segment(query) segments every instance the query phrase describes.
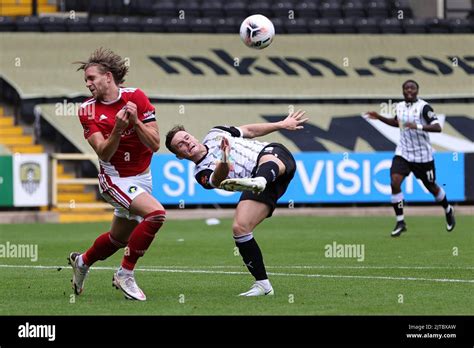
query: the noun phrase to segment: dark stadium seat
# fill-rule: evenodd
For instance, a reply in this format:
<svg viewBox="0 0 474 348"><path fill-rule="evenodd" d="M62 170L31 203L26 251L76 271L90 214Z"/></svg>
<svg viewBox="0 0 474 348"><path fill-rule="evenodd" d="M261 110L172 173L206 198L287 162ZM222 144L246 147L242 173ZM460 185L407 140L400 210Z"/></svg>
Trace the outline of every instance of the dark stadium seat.
<svg viewBox="0 0 474 348"><path fill-rule="evenodd" d="M211 33L215 32L215 27L213 21L209 18L194 18L190 19L190 26L191 32L202 33Z"/></svg>
<svg viewBox="0 0 474 348"><path fill-rule="evenodd" d="M65 32L67 31L67 27L65 19L66 18L54 16L49 16L47 17L41 17L40 20L40 24L43 32Z"/></svg>
<svg viewBox="0 0 474 348"><path fill-rule="evenodd" d="M320 34L327 33L332 33L332 27L330 21L326 18L319 18L317 19L309 20L307 23L308 27L308 31L311 33L322 33Z"/></svg>
<svg viewBox="0 0 474 348"><path fill-rule="evenodd" d="M12 17L8 16L0 16L0 32L13 31L15 31L16 28L15 21Z"/></svg>
<svg viewBox="0 0 474 348"><path fill-rule="evenodd" d="M77 17L73 18L66 18L65 23L69 32L90 32L91 30L89 23L89 20L85 17Z"/></svg>
<svg viewBox="0 0 474 348"><path fill-rule="evenodd" d="M172 0L160 0L160 1L153 4L153 12L148 15L152 16L166 18L176 18L178 15L178 9L176 3Z"/></svg>
<svg viewBox="0 0 474 348"><path fill-rule="evenodd" d="M472 33L474 28L474 19L470 20L466 19L462 19L456 18L457 19L453 19L449 20L450 28L451 32L454 33Z"/></svg>
<svg viewBox="0 0 474 348"><path fill-rule="evenodd" d="M134 16L129 17L127 16L119 16L117 22L117 31L122 32L141 32L142 28L139 23L144 19L142 17Z"/></svg>
<svg viewBox="0 0 474 348"><path fill-rule="evenodd" d="M277 18L285 19L283 18L289 19L289 14L293 13L294 16L295 9L294 5L291 1L283 0L284 1L280 0L271 5L271 9L274 17L279 17Z"/></svg>
<svg viewBox="0 0 474 348"><path fill-rule="evenodd" d="M356 19L355 20L354 25L358 33L369 34L375 34L380 33L380 29L376 18L358 18Z"/></svg>
<svg viewBox="0 0 474 348"><path fill-rule="evenodd" d="M273 13L271 7L271 1L265 0L253 0L247 5L247 9L250 15L251 14L261 14L269 18L273 17Z"/></svg>
<svg viewBox="0 0 474 348"><path fill-rule="evenodd" d="M193 18L197 18L201 16L200 9L200 5L198 1L194 0L182 0L177 3L178 16L180 16L184 15L184 17L188 19Z"/></svg>
<svg viewBox="0 0 474 348"><path fill-rule="evenodd" d="M275 29L275 33L279 34L280 33L284 33L285 31L284 25L284 21L280 18L271 18L271 20L273 24Z"/></svg>
<svg viewBox="0 0 474 348"><path fill-rule="evenodd" d="M450 28L449 21L445 19L431 18L430 19L426 19L426 23L428 30L429 33L450 33Z"/></svg>
<svg viewBox="0 0 474 348"><path fill-rule="evenodd" d="M92 30L92 31L97 32L110 32L117 31L117 17L115 16L95 16L91 18L89 23Z"/></svg>
<svg viewBox="0 0 474 348"><path fill-rule="evenodd" d="M135 1L130 1L129 10L130 11L126 14L133 15L152 16L154 12L154 2L149 0L133 0Z"/></svg>
<svg viewBox="0 0 474 348"><path fill-rule="evenodd" d="M386 19L381 19L379 20L379 24L380 32L386 34L399 34L403 33L402 21L396 18L384 18Z"/></svg>
<svg viewBox="0 0 474 348"><path fill-rule="evenodd" d="M166 30L164 26L164 22L163 18L159 17L147 17L140 20L141 27L143 32L165 32Z"/></svg>
<svg viewBox="0 0 474 348"><path fill-rule="evenodd" d="M410 18L403 21L402 22L404 30L405 33L410 34L420 34L425 33L427 32L427 28L426 24L425 19L418 19L420 18L414 19Z"/></svg>
<svg viewBox="0 0 474 348"><path fill-rule="evenodd" d="M296 19L288 19L284 20L284 29L286 33L293 34L299 34L308 33L308 29L306 19L304 18L298 18Z"/></svg>
<svg viewBox="0 0 474 348"><path fill-rule="evenodd" d="M88 10L91 16L92 15L105 15L110 14L109 9L110 11L109 0L93 0L91 1L90 1Z"/></svg>
<svg viewBox="0 0 474 348"><path fill-rule="evenodd" d="M350 33L356 33L357 31L355 26L354 25L354 19L352 18L340 18L336 19L332 19L331 22L333 29L334 33L345 33L343 34Z"/></svg>
<svg viewBox="0 0 474 348"><path fill-rule="evenodd" d="M399 19L404 19L413 18L413 13L408 0L396 0L393 4L392 10L391 11L391 15L394 17L399 18L400 15L404 16L403 17Z"/></svg>
<svg viewBox="0 0 474 348"><path fill-rule="evenodd" d="M206 18L205 17L214 19L218 18L222 18L225 16L224 7L222 1L216 0L203 0L200 7L202 17Z"/></svg>
<svg viewBox="0 0 474 348"><path fill-rule="evenodd" d="M344 17L349 18L354 17L361 18L366 16L363 3L361 0L348 0L343 4L342 8L344 16Z"/></svg>
<svg viewBox="0 0 474 348"><path fill-rule="evenodd" d="M171 18L169 18L164 21L164 27L166 28L167 32L174 33L185 33L190 31L190 29L188 21L185 17L185 19Z"/></svg>
<svg viewBox="0 0 474 348"><path fill-rule="evenodd" d="M248 16L248 12L246 4L246 2L242 0L232 0L227 3L226 3L224 7L224 11L226 15L226 17L239 18L242 20Z"/></svg>
<svg viewBox="0 0 474 348"><path fill-rule="evenodd" d="M389 7L387 6L387 2L384 0L372 0L367 3L366 9L368 18L387 18L389 13Z"/></svg>
<svg viewBox="0 0 474 348"><path fill-rule="evenodd" d="M39 32L41 28L40 26L40 22L38 17L30 16L21 16L16 18L16 25L17 31L24 32Z"/></svg>
<svg viewBox="0 0 474 348"><path fill-rule="evenodd" d="M64 1L65 5L65 9L67 12L71 11L80 12L84 12L88 11L89 7L89 4L90 0L66 0Z"/></svg>
<svg viewBox="0 0 474 348"><path fill-rule="evenodd" d="M319 3L312 1L301 1L303 2L298 2L295 7L295 14L297 18L300 18L315 19L319 17L318 5Z"/></svg>
<svg viewBox="0 0 474 348"><path fill-rule="evenodd" d="M342 11L341 2L338 0L325 0L320 4L319 9L319 11L321 15L321 17L326 18L341 18L342 16Z"/></svg>
<svg viewBox="0 0 474 348"><path fill-rule="evenodd" d="M240 23L240 19L238 22L235 18L222 17L220 18L213 19L215 29L217 33L230 33L234 34L239 32Z"/></svg>

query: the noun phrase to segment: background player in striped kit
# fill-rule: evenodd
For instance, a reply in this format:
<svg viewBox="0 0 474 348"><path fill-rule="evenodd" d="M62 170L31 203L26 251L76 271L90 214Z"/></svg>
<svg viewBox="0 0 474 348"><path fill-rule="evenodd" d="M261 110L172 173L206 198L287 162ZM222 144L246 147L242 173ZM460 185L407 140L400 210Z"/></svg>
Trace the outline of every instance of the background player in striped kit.
<svg viewBox="0 0 474 348"><path fill-rule="evenodd" d="M419 89L418 82L408 79L402 86L404 101L396 104L396 114L394 118L387 118L373 111L366 113L370 118L379 120L393 127L400 127L400 140L397 146L390 171L391 178L392 202L398 222L390 235L394 237L398 236L407 229L403 213L403 194L401 190L401 185L405 177L413 172L416 177L422 181L424 185L433 195L436 201L444 207L448 232L452 231L455 226L454 208L448 203L446 194L443 188L437 185L434 161L432 154L432 149L428 132L442 132L441 127L432 107L424 100L417 98Z"/></svg>
<svg viewBox="0 0 474 348"><path fill-rule="evenodd" d="M262 253L253 235L254 228L266 218L271 216L276 206L277 201L285 192L296 171L296 163L290 152L282 144L261 142L249 139L269 134L280 129L295 130L303 129L302 125L307 119L301 110L290 114L281 122L243 125L239 127L228 127L220 126L212 128L201 143L181 126L177 126L168 132L166 139L166 147L179 158L193 161L196 165L194 173L198 183L207 189L220 188L231 190L243 191L236 209L233 225L233 237L246 266L256 281L250 290L239 295L250 296L273 295L274 291L266 273ZM223 185L227 181L228 185Z"/></svg>

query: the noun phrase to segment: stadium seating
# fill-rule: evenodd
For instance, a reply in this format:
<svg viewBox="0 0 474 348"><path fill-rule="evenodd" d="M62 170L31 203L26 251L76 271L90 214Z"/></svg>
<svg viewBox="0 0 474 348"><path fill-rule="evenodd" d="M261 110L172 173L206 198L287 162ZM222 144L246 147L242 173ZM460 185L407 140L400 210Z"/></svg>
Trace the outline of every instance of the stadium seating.
<svg viewBox="0 0 474 348"><path fill-rule="evenodd" d="M87 32L161 32L182 33L186 32L205 33L235 33L243 18L255 13L264 14L274 22L277 33L299 34L310 33L337 33L394 34L405 33L410 34L431 33L435 34L448 33L473 33L474 12L468 13L466 18L447 19L427 18L413 18L413 13L408 0L281 0L274 1L264 0L179 0L146 0L124 1L97 0L91 1L65 0L63 9L65 17L71 10L78 14L75 18L43 15L40 19L29 16L16 17L0 16L0 31Z"/></svg>

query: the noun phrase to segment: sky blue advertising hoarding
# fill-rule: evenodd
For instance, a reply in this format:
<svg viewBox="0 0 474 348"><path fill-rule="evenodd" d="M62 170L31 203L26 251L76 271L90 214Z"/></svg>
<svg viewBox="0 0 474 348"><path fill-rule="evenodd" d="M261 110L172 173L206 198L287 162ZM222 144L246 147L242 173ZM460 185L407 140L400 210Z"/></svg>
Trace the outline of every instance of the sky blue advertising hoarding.
<svg viewBox="0 0 474 348"><path fill-rule="evenodd" d="M294 154L297 164L297 172L285 195L280 199L279 203L390 203L390 183L389 172L394 152L354 153L305 152ZM164 204L216 204L237 203L240 194L218 190L205 190L196 182L193 175L194 162L179 160L174 155L155 155L152 162L153 184L153 195ZM435 153L436 179L437 183L445 189L451 201L464 201L464 154L450 153ZM433 202L432 196L412 174L404 180L403 191L407 202Z"/></svg>

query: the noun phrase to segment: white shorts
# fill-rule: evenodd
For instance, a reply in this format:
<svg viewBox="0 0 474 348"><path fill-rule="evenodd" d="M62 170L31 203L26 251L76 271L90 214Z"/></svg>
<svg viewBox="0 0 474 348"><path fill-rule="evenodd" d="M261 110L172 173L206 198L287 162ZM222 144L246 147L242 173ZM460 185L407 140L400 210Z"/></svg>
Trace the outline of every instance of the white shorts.
<svg viewBox="0 0 474 348"><path fill-rule="evenodd" d="M106 174L98 174L100 192L106 201L115 207L114 214L115 216L140 222L144 219L141 216L130 214L130 206L134 198L144 192L151 194L152 190L152 176L150 172L147 173L129 177L120 177L110 176Z"/></svg>

